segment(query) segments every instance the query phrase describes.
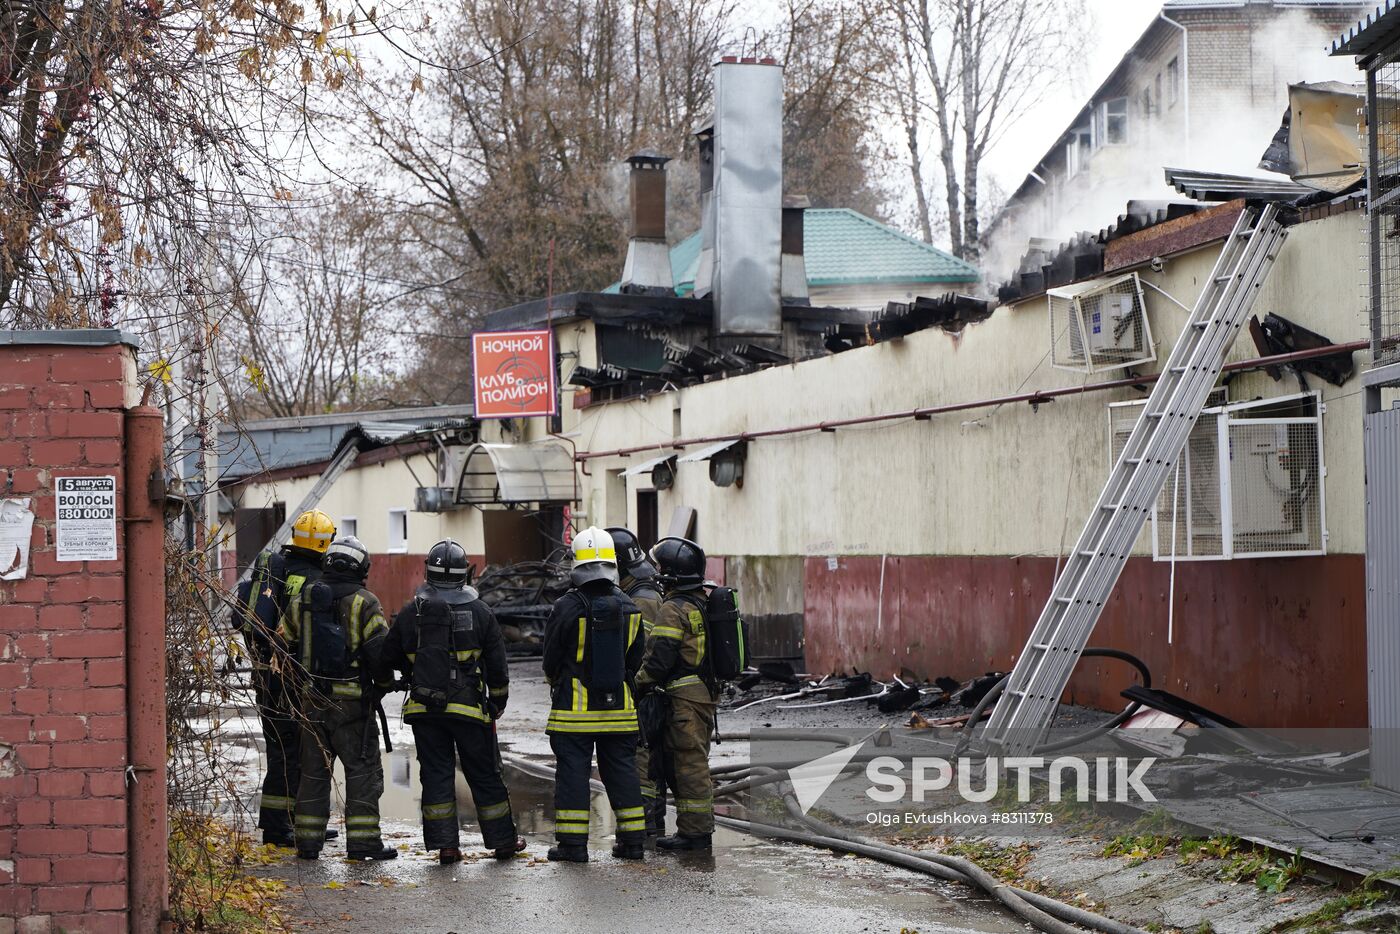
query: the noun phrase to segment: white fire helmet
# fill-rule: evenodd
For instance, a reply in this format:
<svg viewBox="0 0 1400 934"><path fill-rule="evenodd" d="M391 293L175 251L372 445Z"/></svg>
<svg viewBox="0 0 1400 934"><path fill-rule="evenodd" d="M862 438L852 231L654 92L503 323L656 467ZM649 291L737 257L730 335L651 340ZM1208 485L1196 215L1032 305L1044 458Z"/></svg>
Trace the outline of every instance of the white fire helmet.
<svg viewBox="0 0 1400 934"><path fill-rule="evenodd" d="M608 580L615 584L619 582L615 546L611 535L601 528L590 527L576 534L572 543L573 560L572 579L576 585L597 580Z"/></svg>

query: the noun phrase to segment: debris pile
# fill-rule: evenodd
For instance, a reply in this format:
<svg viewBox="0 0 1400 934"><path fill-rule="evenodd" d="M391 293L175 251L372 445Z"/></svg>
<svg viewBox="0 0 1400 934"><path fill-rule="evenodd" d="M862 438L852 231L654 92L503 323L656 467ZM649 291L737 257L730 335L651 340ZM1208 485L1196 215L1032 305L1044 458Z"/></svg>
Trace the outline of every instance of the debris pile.
<svg viewBox="0 0 1400 934"><path fill-rule="evenodd" d="M483 602L490 606L499 621L508 651L513 654L538 655L542 650L544 627L555 600L569 589L568 564L562 560L548 560L489 566L474 583Z"/></svg>
<svg viewBox="0 0 1400 934"><path fill-rule="evenodd" d="M723 706L734 711L776 702L777 709L790 710L822 707L863 701L885 715L913 710L909 725L914 728L950 724L926 719L919 712L947 707L969 709L975 707L1004 676L1005 672L992 672L964 681L941 676L930 682L907 681L895 675L889 682L876 679L870 672L857 672L844 676L829 675L818 680L807 674L800 674L784 663L765 663L735 683L735 695ZM960 723L968 718L963 714L950 719Z"/></svg>

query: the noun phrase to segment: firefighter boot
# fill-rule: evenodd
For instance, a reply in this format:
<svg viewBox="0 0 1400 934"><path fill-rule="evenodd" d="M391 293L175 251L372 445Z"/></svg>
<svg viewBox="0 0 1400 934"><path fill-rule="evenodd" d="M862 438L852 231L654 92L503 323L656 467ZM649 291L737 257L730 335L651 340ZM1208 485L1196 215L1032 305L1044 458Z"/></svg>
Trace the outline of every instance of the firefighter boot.
<svg viewBox="0 0 1400 934"><path fill-rule="evenodd" d="M392 847L382 846L377 849L359 849L347 851L347 858L351 860L388 860L397 859L398 851Z"/></svg>
<svg viewBox="0 0 1400 934"><path fill-rule="evenodd" d="M524 851L527 845L524 838L517 837L514 843L506 846L498 847L494 850L494 858L501 861L513 859L519 853Z"/></svg>
<svg viewBox="0 0 1400 934"><path fill-rule="evenodd" d="M561 843L547 850L547 860L552 861L586 863L589 859L588 850L586 844L569 844Z"/></svg>
<svg viewBox="0 0 1400 934"><path fill-rule="evenodd" d="M660 837L656 842L657 848L673 851L709 851L712 846L710 834L683 834L679 833L673 836Z"/></svg>
<svg viewBox="0 0 1400 934"><path fill-rule="evenodd" d="M460 849L455 847L443 848L439 850L439 861L440 865L450 865L461 861L462 857Z"/></svg>
<svg viewBox="0 0 1400 934"><path fill-rule="evenodd" d="M644 846L640 843L623 843L619 842L614 844L612 848L612 855L616 858L624 860L634 860L639 861L644 859Z"/></svg>

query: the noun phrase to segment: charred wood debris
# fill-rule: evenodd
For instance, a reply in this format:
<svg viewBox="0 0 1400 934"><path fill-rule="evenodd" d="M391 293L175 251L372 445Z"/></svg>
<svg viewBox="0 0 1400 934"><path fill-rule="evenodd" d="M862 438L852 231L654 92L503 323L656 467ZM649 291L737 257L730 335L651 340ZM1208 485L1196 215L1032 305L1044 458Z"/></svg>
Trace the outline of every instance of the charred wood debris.
<svg viewBox="0 0 1400 934"><path fill-rule="evenodd" d="M888 682L878 680L870 672L855 672L849 675L830 675L817 679L808 674L797 672L789 662L766 660L732 684L721 702L721 708L734 712L771 704L782 710L796 710L862 703L884 714L911 712L906 725L914 729L965 725L971 717L969 713L1007 673L992 672L964 681L948 677L939 677L930 682L894 677Z"/></svg>

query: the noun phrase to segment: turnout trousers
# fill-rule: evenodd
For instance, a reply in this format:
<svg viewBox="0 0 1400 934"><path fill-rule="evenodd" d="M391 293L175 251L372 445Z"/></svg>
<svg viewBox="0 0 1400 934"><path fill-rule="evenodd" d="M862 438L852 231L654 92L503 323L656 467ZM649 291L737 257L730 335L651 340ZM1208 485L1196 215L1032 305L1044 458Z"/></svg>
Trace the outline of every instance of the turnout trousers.
<svg viewBox="0 0 1400 934"><path fill-rule="evenodd" d="M267 765L261 788L258 827L271 835L289 837L293 835L293 811L300 778L300 727L292 711L294 696L286 679L266 668L256 668L253 672L256 701L264 737Z"/></svg>
<svg viewBox="0 0 1400 934"><path fill-rule="evenodd" d="M495 733L490 725L447 714L438 716L418 715L410 723L414 734L422 786L422 815L425 849L459 848L459 827L457 814L455 778L459 763L472 795L485 846L490 849L515 846L516 830L511 807L499 760Z"/></svg>
<svg viewBox="0 0 1400 934"><path fill-rule="evenodd" d="M549 734L556 761L554 802L557 841L563 845L586 845L589 830L591 790L589 785L595 749L600 774L615 817L617 842L641 844L645 839L645 821L636 763L637 734L633 732L601 733L554 732Z"/></svg>
<svg viewBox="0 0 1400 934"><path fill-rule="evenodd" d="M710 743L715 721L714 704L710 700L701 701L673 693L671 700L671 714L667 723L664 743L670 762L677 815L677 832L682 835L702 835L714 833L713 790L709 759Z"/></svg>
<svg viewBox="0 0 1400 934"><path fill-rule="evenodd" d="M339 758L345 773L345 811L347 855L379 850L383 846L380 828L379 802L384 786L378 743L378 725L373 708L357 698L324 698L308 692L301 738L301 777L295 804L295 834L298 849L318 851L322 848L329 819L333 761Z"/></svg>

